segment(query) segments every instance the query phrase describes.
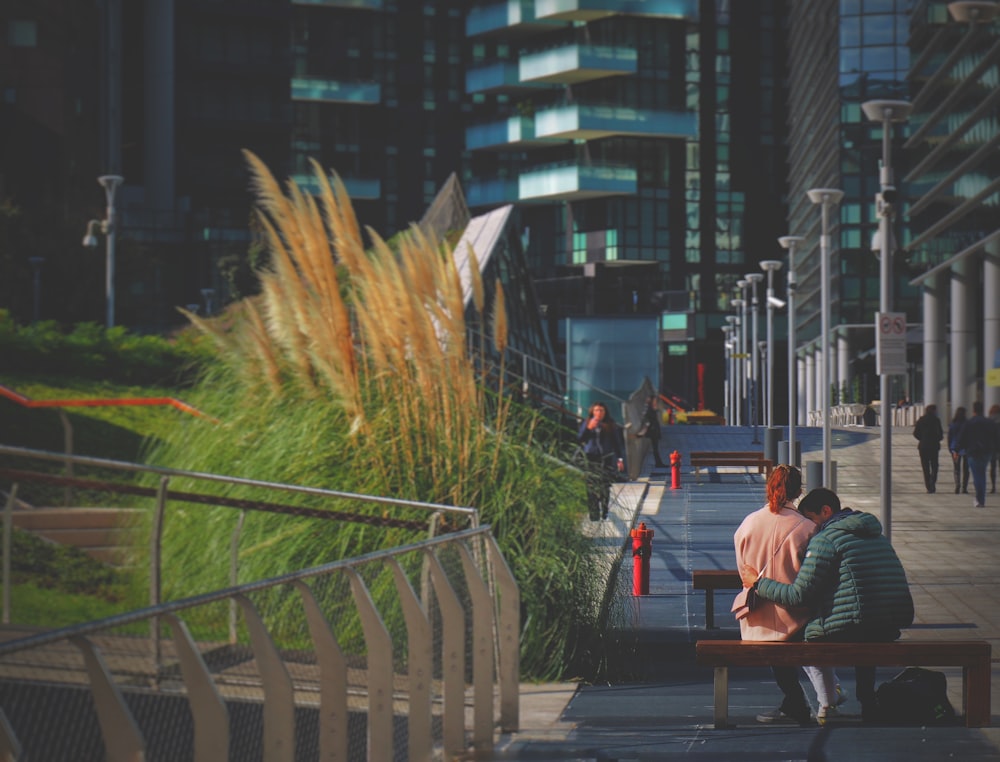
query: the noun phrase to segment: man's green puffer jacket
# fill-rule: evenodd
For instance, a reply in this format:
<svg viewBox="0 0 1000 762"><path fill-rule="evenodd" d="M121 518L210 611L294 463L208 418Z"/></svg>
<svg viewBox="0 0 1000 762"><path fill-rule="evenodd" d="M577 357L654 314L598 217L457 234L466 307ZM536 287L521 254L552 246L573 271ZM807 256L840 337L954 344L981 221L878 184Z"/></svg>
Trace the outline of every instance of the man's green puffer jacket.
<svg viewBox="0 0 1000 762"><path fill-rule="evenodd" d="M805 628L805 640L821 639L849 635L862 639L869 635L874 639L896 639L899 629L909 626L913 622L914 610L904 569L890 543L882 534L881 524L874 515L845 509L828 519L809 543L804 561L794 583L786 584L763 578L756 584L759 596L785 606L809 606L813 613Z"/></svg>

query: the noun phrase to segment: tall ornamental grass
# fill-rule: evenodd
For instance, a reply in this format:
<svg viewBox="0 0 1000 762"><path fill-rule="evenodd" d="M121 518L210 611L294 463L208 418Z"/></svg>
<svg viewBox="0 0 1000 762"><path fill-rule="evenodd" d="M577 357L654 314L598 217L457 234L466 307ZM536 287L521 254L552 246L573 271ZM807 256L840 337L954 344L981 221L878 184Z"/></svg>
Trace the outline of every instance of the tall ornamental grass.
<svg viewBox="0 0 1000 762"><path fill-rule="evenodd" d="M586 493L579 473L559 465L567 459L553 441L544 441L536 414L504 396L502 389L480 386L468 353L461 284L449 248L415 226L397 238L392 249L370 228L367 246L343 185L314 164L320 194L308 195L290 182L284 191L257 157L247 153L259 201L258 215L270 256L269 267L260 271L261 294L242 302L222 320L187 316L218 343L219 357L195 391L194 403L224 423L197 421L149 453L152 462L174 467L479 509L482 523L489 524L519 582L522 599L522 665L524 677L547 678L564 675L596 625L600 598L590 542L577 531ZM249 581L419 539L425 532L250 512L240 540L240 580ZM165 522L165 599L202 592L228 584L229 540L238 518L235 510L172 503ZM227 495L428 521L423 511L218 486ZM507 341L502 287L494 304L483 304L481 283L473 282L474 302L500 350ZM292 601L274 600L269 614L274 622L299 618Z"/></svg>

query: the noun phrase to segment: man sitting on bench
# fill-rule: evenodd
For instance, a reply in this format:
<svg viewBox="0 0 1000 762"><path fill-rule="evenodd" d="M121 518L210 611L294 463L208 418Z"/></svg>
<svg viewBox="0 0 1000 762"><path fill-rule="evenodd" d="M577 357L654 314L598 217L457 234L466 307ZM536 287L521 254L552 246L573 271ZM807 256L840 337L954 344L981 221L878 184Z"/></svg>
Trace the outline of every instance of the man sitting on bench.
<svg viewBox="0 0 1000 762"><path fill-rule="evenodd" d="M786 607L807 605L814 614L805 627L804 636L806 641L889 642L898 639L901 629L913 623L914 609L904 569L889 541L882 534L881 524L874 515L842 508L838 497L830 489L818 488L809 492L799 505L799 511L820 527L809 542L804 560L794 582L786 585L758 575L758 571L747 566L739 569L744 585L753 585L758 596ZM878 720L875 688L875 667L855 666L856 695L861 705L863 722Z"/></svg>

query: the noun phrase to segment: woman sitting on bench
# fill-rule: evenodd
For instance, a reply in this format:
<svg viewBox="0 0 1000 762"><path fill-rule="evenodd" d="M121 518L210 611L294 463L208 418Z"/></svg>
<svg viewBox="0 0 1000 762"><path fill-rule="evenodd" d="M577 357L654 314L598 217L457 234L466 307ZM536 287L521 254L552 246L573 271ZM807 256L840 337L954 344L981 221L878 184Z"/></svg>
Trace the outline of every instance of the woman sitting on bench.
<svg viewBox="0 0 1000 762"><path fill-rule="evenodd" d="M817 528L796 510L794 502L802 492L801 472L793 466L778 464L767 481L767 505L747 516L736 532L734 538L738 569L749 567L761 570L775 579L791 582L799 572L808 543ZM742 640L771 641L802 640L802 629L810 618L809 609L803 606L788 607L761 600L740 622ZM758 721L768 723L791 720L803 725L814 725L811 708L799 683L797 667L772 667L776 681L785 696L778 709L757 715ZM817 719L822 723L837 712L836 706L843 701L833 668L803 667L815 689L819 705ZM744 585L750 586L756 580L752 579Z"/></svg>

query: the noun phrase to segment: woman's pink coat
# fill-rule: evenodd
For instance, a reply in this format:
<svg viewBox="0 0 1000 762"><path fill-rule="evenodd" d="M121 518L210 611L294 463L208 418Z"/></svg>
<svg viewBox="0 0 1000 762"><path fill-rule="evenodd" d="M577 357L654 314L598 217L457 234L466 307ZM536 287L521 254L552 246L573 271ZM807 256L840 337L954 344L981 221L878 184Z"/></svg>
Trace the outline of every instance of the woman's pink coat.
<svg viewBox="0 0 1000 762"><path fill-rule="evenodd" d="M747 565L759 571L766 567L765 576L787 584L795 580L809 541L816 529L816 525L796 511L792 503L788 503L776 515L766 506L746 516L734 536L738 570ZM742 640L773 641L786 640L803 627L809 618L809 610L805 608L782 608L771 602L758 599L757 607L740 622Z"/></svg>

